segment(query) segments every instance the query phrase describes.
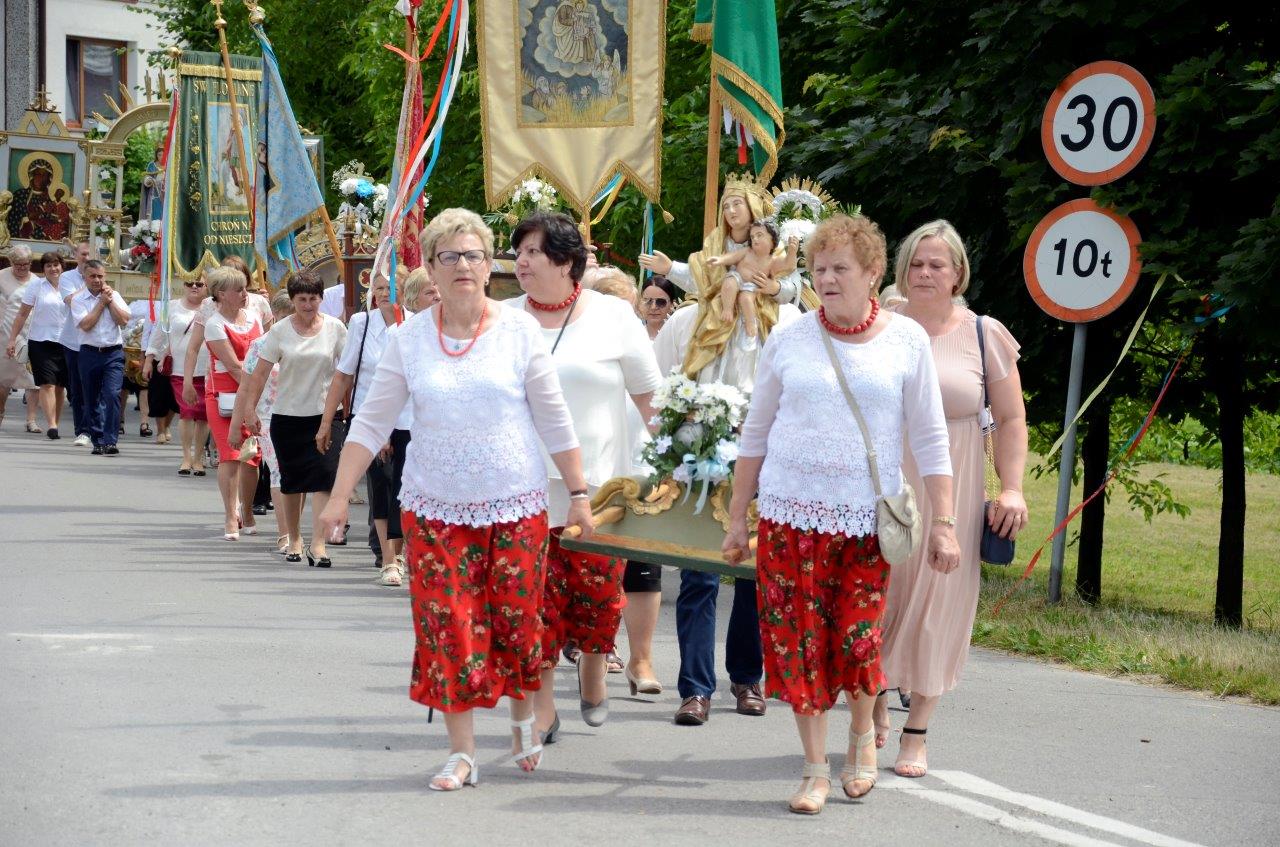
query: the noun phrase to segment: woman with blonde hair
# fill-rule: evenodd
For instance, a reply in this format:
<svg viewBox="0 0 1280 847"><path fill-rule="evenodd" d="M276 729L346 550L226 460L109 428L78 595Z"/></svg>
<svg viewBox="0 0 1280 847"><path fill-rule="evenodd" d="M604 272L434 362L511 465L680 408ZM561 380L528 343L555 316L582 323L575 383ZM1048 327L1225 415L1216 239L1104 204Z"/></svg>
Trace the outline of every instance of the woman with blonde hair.
<svg viewBox="0 0 1280 847"><path fill-rule="evenodd" d="M24 245L16 245L9 252L10 267L0 269L0 337L8 339L15 324L25 290L38 279L31 271L33 260L31 249ZM20 332L13 340L15 355L0 358L0 423L4 420L6 403L12 389L25 390L27 399L26 414L26 432L31 433L41 433L36 421L38 392L27 365L20 361L17 353L19 348L25 349L28 336L26 332Z"/></svg>
<svg viewBox="0 0 1280 847"><path fill-rule="evenodd" d="M442 302L410 318L389 340L371 388L347 438L333 494L320 521L328 531L341 530L346 521L348 495L392 432L406 402L413 407L413 426L400 494L416 641L410 698L444 713L450 744L449 760L428 787L449 792L477 782L473 710L493 708L502 697L510 697L513 739L512 761L529 773L542 762L542 745L536 738L530 693L541 685L541 604L548 537L548 475L538 444L545 445L564 482L569 504L567 514L554 517L590 536L593 526L578 443L555 369L532 317L484 295L492 267L493 234L477 214L452 208L437 215L421 233L422 254L439 289Z"/></svg>
<svg viewBox="0 0 1280 847"><path fill-rule="evenodd" d="M955 518L962 556L957 569L939 572L920 552L895 570L887 601L884 623L883 667L888 686L911 692L909 714L902 732L895 772L904 777L922 777L928 772L924 738L930 718L942 694L956 687L967 658L980 587L980 542L985 522L1004 538L1013 539L1026 524L1029 512L1021 490L1027 450L1027 425L1017 362L1019 344L998 320L973 313L962 300L970 281L970 264L961 237L949 222L940 219L917 228L900 244L895 270L895 288L905 300L893 310L925 328L939 381L954 477ZM1002 491L985 507L984 417L988 404L996 427L994 461ZM877 744L883 744L891 726L884 697L876 702ZM920 470L909 453L903 455L904 475L911 484L920 485ZM926 520L935 513L926 501L921 508Z"/></svg>
<svg viewBox="0 0 1280 847"><path fill-rule="evenodd" d="M203 400L209 360L208 350L202 345L191 368L193 393L200 399L198 403L189 402L184 398L183 375L187 368L188 340L207 288L206 278L202 273L197 279L183 281L183 295L170 301L168 305L168 322L157 323L146 350L143 372L145 379L169 379L179 410L179 423L182 457L177 474L183 476L205 476L204 449L208 433L208 415Z"/></svg>
<svg viewBox="0 0 1280 847"><path fill-rule="evenodd" d="M246 280L241 272L231 267L218 267L205 274L209 293L217 309L207 320L203 332L209 353L209 371L205 386L206 416L218 450L217 478L225 514L224 541L238 541L241 534L257 535L256 521L252 513L252 502L257 483L257 471L261 454L241 455L238 427L233 427L232 413L237 394L245 376L243 365L249 346L263 331L257 313L247 308ZM194 371L194 361L186 362L187 371ZM252 470L241 473L242 464ZM188 357L193 360L197 357L188 351Z"/></svg>
<svg viewBox="0 0 1280 847"><path fill-rule="evenodd" d="M921 471L932 518L924 553L931 567L949 572L960 562L952 509L951 474L940 395L925 333L916 323L880 310L874 295L886 265L886 245L878 225L866 218L837 215L818 224L805 247L820 309L775 329L763 346L734 474L729 528L723 548L727 560L741 562L748 549L747 509L758 491L758 602L766 671L766 692L791 704L804 751L803 782L787 804L791 812L816 815L824 806L832 779L826 753L827 717L843 690L853 711L840 787L850 799L862 798L873 789L878 774L872 712L882 683L880 622L890 581L889 563L881 556L877 507L880 497L900 494L904 480L899 463L907 443Z"/></svg>

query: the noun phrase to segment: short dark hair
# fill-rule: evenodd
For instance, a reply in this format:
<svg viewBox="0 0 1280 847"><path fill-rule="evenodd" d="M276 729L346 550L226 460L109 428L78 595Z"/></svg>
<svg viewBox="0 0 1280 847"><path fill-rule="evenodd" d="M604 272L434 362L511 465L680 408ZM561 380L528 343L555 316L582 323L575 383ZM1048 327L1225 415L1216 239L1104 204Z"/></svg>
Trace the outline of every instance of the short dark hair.
<svg viewBox="0 0 1280 847"><path fill-rule="evenodd" d="M43 254L41 261L41 265L42 269L51 263L56 264L64 268L70 263L70 256L65 256L59 252L50 251Z"/></svg>
<svg viewBox="0 0 1280 847"><path fill-rule="evenodd" d="M291 299L301 294L311 294L323 297L325 285L323 281L317 272L311 269L303 269L294 274L289 280L287 286L288 295Z"/></svg>
<svg viewBox="0 0 1280 847"><path fill-rule="evenodd" d="M664 276L655 274L642 284L641 289L641 296L643 296L644 289L651 286L658 287L666 294L673 304L680 302L684 294L677 286Z"/></svg>
<svg viewBox="0 0 1280 847"><path fill-rule="evenodd" d="M780 236L778 228L773 222L766 220L755 220L749 226L748 230L759 227L765 229L771 237L773 250L777 248L780 240Z"/></svg>
<svg viewBox="0 0 1280 847"><path fill-rule="evenodd" d="M105 263L98 259L90 258L85 261L81 266L81 270L98 269L106 270Z"/></svg>
<svg viewBox="0 0 1280 847"><path fill-rule="evenodd" d="M588 251L578 227L568 215L555 212L536 212L519 222L513 231L510 242L513 250L517 250L525 237L539 231L543 236L542 250L556 266L569 265L569 277L576 283L581 281L587 263Z"/></svg>

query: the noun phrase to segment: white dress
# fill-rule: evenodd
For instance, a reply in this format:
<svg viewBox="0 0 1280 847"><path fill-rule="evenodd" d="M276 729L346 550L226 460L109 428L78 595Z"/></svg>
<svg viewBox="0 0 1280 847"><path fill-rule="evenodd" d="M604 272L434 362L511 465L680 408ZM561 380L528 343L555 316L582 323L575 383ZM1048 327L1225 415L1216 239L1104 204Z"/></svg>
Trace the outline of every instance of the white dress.
<svg viewBox="0 0 1280 847"><path fill-rule="evenodd" d="M22 304L22 297L28 284L38 278L35 274L30 274L26 283L14 279L11 268L0 269L0 343L6 346L18 312ZM0 349L0 390L19 389L30 389L35 387L31 374L26 365L9 358ZM28 338L29 328L25 327L19 335L20 343ZM8 395L0 396L0 409Z"/></svg>

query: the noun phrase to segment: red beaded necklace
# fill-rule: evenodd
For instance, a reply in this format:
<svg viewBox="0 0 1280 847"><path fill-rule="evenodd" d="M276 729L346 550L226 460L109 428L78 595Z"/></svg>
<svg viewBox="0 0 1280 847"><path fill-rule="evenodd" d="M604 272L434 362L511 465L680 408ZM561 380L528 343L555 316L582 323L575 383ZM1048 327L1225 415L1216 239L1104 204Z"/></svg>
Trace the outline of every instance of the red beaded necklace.
<svg viewBox="0 0 1280 847"><path fill-rule="evenodd" d="M547 312L555 312L563 310L573 305L580 295L582 291L582 287L580 282L575 282L573 291L569 297L559 303L550 305L542 303L534 299L530 295L527 299L528 304L534 309Z"/></svg>
<svg viewBox="0 0 1280 847"><path fill-rule="evenodd" d="M443 304L440 304L438 316L438 327L437 331L440 348L447 356L458 358L466 355L476 344L487 316L488 306L486 302L480 319L476 327L475 332L470 341L466 346L456 352L450 351L445 344L443 329Z"/></svg>
<svg viewBox="0 0 1280 847"><path fill-rule="evenodd" d="M826 316L824 307L820 307L818 315L821 324L830 333L841 335L854 335L864 333L875 321L880 307L877 299L871 298L870 312L863 321L851 327L840 326L830 321Z"/></svg>

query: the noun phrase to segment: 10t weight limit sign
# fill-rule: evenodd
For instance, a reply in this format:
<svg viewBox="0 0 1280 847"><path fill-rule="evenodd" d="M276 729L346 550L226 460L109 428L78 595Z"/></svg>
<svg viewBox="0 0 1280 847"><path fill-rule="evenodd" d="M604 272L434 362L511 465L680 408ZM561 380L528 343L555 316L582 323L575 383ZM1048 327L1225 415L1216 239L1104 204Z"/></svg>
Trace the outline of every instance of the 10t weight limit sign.
<svg viewBox="0 0 1280 847"><path fill-rule="evenodd" d="M1141 237L1130 219L1099 206L1087 198L1064 203L1048 214L1034 230L1024 254L1024 275L1030 295L1045 312L1064 321L1082 323L1098 319L1117 309L1133 291L1141 269L1137 248Z"/></svg>
<svg viewBox="0 0 1280 847"><path fill-rule="evenodd" d="M1154 94L1147 80L1131 66L1116 61L1099 61L1081 67L1065 78L1052 93L1042 118L1041 135L1044 152L1054 170L1070 183L1091 186L1105 184L1115 180L1132 170L1149 150L1156 124Z"/></svg>

